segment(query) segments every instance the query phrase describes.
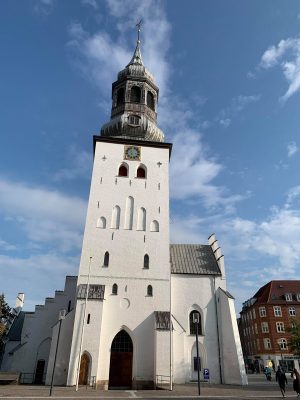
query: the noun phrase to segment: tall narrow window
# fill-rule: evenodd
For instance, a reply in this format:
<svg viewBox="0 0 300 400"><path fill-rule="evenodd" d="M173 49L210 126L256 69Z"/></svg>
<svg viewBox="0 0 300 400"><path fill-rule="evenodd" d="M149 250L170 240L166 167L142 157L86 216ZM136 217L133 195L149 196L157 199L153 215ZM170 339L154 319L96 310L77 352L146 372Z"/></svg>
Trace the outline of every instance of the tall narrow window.
<svg viewBox="0 0 300 400"><path fill-rule="evenodd" d="M154 220L151 222L150 231L153 232L159 232L159 225L158 221Z"/></svg>
<svg viewBox="0 0 300 400"><path fill-rule="evenodd" d="M147 94L147 104L149 107L150 108L153 110L155 110L155 105L154 96L152 92L148 91Z"/></svg>
<svg viewBox="0 0 300 400"><path fill-rule="evenodd" d="M144 269L149 269L149 256L150 255L146 254L144 256Z"/></svg>
<svg viewBox="0 0 300 400"><path fill-rule="evenodd" d="M137 177L138 178L145 179L146 177L146 171L144 166L139 166L137 170L136 178Z"/></svg>
<svg viewBox="0 0 300 400"><path fill-rule="evenodd" d="M199 311L193 310L190 314L189 318L190 324L190 333L191 335L195 335L196 333L196 325L198 325L198 334L201 335L202 335L202 330L201 317L201 313L200 315ZM195 314L198 318L199 323L195 322L194 321L194 316Z"/></svg>
<svg viewBox="0 0 300 400"><path fill-rule="evenodd" d="M129 196L126 200L126 206L125 217L125 221L124 228L127 229L132 230L133 226L133 215L134 205L134 201L133 197Z"/></svg>
<svg viewBox="0 0 300 400"><path fill-rule="evenodd" d="M138 219L137 230L144 231L146 230L146 212L145 208L141 207L138 212Z"/></svg>
<svg viewBox="0 0 300 400"><path fill-rule="evenodd" d="M125 91L124 93L124 88L120 88L117 93L117 106L123 104L124 102L124 97L125 97L124 95Z"/></svg>
<svg viewBox="0 0 300 400"><path fill-rule="evenodd" d="M152 297L153 295L153 289L151 285L148 285L147 290L147 296L148 296Z"/></svg>
<svg viewBox="0 0 300 400"><path fill-rule="evenodd" d="M120 223L120 207L117 205L113 207L112 214L111 228L114 229L119 229Z"/></svg>
<svg viewBox="0 0 300 400"><path fill-rule="evenodd" d="M122 164L119 168L118 175L120 177L128 177L128 166L126 164Z"/></svg>
<svg viewBox="0 0 300 400"><path fill-rule="evenodd" d="M133 86L131 89L130 102L136 103L140 103L141 99L141 91L140 87L137 86Z"/></svg>
<svg viewBox="0 0 300 400"><path fill-rule="evenodd" d="M106 252L104 256L104 262L103 266L106 267L110 266L109 265L109 252Z"/></svg>
<svg viewBox="0 0 300 400"><path fill-rule="evenodd" d="M90 324L90 314L88 314L87 319L87 324Z"/></svg>
<svg viewBox="0 0 300 400"><path fill-rule="evenodd" d="M118 293L118 285L117 284L113 284L112 289L112 293L113 295L117 295Z"/></svg>
<svg viewBox="0 0 300 400"><path fill-rule="evenodd" d="M68 305L67 312L70 312L71 310L71 300L69 300Z"/></svg>

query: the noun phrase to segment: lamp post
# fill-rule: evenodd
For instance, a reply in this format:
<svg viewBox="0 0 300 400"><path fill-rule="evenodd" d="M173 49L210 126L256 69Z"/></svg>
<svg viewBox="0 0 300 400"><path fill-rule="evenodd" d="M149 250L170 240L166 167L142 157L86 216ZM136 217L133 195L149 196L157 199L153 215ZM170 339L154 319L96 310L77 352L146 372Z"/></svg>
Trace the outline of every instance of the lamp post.
<svg viewBox="0 0 300 400"><path fill-rule="evenodd" d="M59 323L58 334L57 338L55 354L53 366L51 381L50 390L49 396L52 396L53 387L54 375L55 372L57 355L59 342L61 329L62 320L65 319L65 315L66 311L64 309L59 312Z"/></svg>
<svg viewBox="0 0 300 400"><path fill-rule="evenodd" d="M199 316L200 317L199 313L195 312L193 315L193 323L195 324L196 330L196 342L197 360L197 369L198 387L198 394L200 397L200 371L199 354L198 337L198 327L200 320Z"/></svg>

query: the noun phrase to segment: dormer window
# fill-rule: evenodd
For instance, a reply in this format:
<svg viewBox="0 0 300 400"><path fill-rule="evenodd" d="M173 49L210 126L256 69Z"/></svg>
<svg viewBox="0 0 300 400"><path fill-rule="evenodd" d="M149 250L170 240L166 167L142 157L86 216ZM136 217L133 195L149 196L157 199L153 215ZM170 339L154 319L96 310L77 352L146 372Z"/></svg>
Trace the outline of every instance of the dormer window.
<svg viewBox="0 0 300 400"><path fill-rule="evenodd" d="M140 124L140 122L141 118L139 116L135 115L129 115L128 118L128 124L134 126L139 126Z"/></svg>
<svg viewBox="0 0 300 400"><path fill-rule="evenodd" d="M141 91L140 87L136 86L134 86L131 88L130 101L130 102L135 103L140 103L141 99Z"/></svg>
<svg viewBox="0 0 300 400"><path fill-rule="evenodd" d="M284 296L286 301L292 301L292 294L290 293L286 293Z"/></svg>

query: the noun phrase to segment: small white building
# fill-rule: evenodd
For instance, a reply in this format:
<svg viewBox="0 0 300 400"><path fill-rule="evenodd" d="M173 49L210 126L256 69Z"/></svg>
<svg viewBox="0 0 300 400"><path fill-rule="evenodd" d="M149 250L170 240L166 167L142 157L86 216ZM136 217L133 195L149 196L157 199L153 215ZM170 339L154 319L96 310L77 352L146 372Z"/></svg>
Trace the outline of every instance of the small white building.
<svg viewBox="0 0 300 400"><path fill-rule="evenodd" d="M20 313L12 325L2 362L1 370L21 372L23 381L51 383L54 361L55 365L54 384L61 385L95 383L102 388L153 388L158 381L181 383L197 380L197 364L199 363L201 380L208 377L202 373L208 370L210 383L243 384L247 382L232 296L226 290L224 259L215 236L211 234L207 245L170 244L169 233L169 163L172 145L164 142L164 135L157 125L157 104L159 91L153 77L143 64L139 39L132 59L112 86L112 107L111 120L101 128L101 136L94 136L94 162L81 258L78 277L67 277L64 292L57 291L54 298L47 298L44 306L37 306L34 313ZM199 361L196 352L196 326L198 330ZM200 321L197 327L193 320L193 314L199 315ZM65 318L59 318L60 310L66 310Z"/></svg>

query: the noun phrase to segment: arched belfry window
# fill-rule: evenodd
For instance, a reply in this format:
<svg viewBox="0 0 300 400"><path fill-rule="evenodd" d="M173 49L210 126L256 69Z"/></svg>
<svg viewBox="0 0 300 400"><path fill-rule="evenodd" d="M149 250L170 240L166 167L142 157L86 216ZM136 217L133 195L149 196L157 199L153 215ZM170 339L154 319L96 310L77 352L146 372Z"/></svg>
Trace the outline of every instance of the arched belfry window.
<svg viewBox="0 0 300 400"><path fill-rule="evenodd" d="M144 264L143 268L145 269L149 269L149 256L150 255L146 254L144 256Z"/></svg>
<svg viewBox="0 0 300 400"><path fill-rule="evenodd" d="M140 87L136 86L134 86L131 88L130 101L130 102L135 103L140 103L141 99L141 91Z"/></svg>
<svg viewBox="0 0 300 400"><path fill-rule="evenodd" d="M151 285L148 285L147 290L147 296L148 296L152 297L153 295L153 289Z"/></svg>
<svg viewBox="0 0 300 400"><path fill-rule="evenodd" d="M155 108L155 103L154 96L152 92L148 91L147 94L147 103L148 107L152 109L154 112Z"/></svg>
<svg viewBox="0 0 300 400"><path fill-rule="evenodd" d="M146 177L146 167L142 165L140 165L137 170L136 177L138 178L145 179Z"/></svg>
<svg viewBox="0 0 300 400"><path fill-rule="evenodd" d="M128 166L126 164L122 164L119 168L118 175L120 177L128 177Z"/></svg>
<svg viewBox="0 0 300 400"><path fill-rule="evenodd" d="M120 88L117 92L117 106L118 106L124 103L125 95L125 93L124 88Z"/></svg>
<svg viewBox="0 0 300 400"><path fill-rule="evenodd" d="M104 259L103 267L104 265L104 267L108 267L109 265L109 252L105 252Z"/></svg>
<svg viewBox="0 0 300 400"><path fill-rule="evenodd" d="M117 295L118 293L118 285L117 284L113 284L112 289L112 293L113 295Z"/></svg>
<svg viewBox="0 0 300 400"><path fill-rule="evenodd" d="M129 196L126 200L125 218L125 222L124 227L126 229L132 230L133 226L133 217L134 205L134 201L133 197Z"/></svg>
<svg viewBox="0 0 300 400"><path fill-rule="evenodd" d="M98 218L97 223L97 228L105 229L106 227L106 221L105 217L101 216L103 217Z"/></svg>
<svg viewBox="0 0 300 400"><path fill-rule="evenodd" d="M202 335L202 330L201 315L199 311L195 310L194 310L190 313L189 317L190 327L190 333L191 335L195 335L196 333L196 323L198 326L198 334L201 335ZM194 322L195 320L196 317L197 322L198 321L199 321L198 323ZM195 317L193 316L195 315Z"/></svg>

